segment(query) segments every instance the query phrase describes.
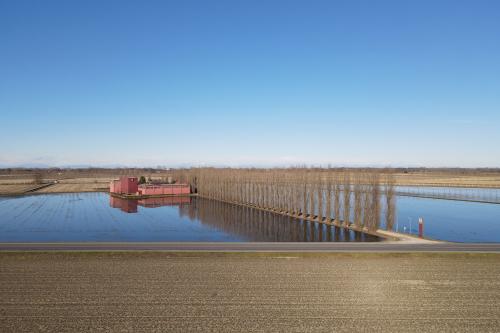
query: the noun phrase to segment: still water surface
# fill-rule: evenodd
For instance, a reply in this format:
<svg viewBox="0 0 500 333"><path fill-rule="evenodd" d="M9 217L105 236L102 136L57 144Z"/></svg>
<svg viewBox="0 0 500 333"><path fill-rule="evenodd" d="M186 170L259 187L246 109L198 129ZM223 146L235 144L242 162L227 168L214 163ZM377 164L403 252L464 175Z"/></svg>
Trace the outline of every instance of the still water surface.
<svg viewBox="0 0 500 333"><path fill-rule="evenodd" d="M137 200L126 200L113 198L104 193L76 193L68 194L36 195L11 198L0 198L0 242L125 241L186 241L243 242L254 241L277 242L291 242L330 241L334 242L351 241L379 241L377 237L320 224L307 222L275 214L200 198L168 198Z"/></svg>
<svg viewBox="0 0 500 333"><path fill-rule="evenodd" d="M74 194L55 194L0 198L0 242L125 241L206 241L229 242L264 241L275 242L340 241L378 241L378 238L338 228L321 225L262 211L200 198L170 198L139 200L123 200L111 198L105 193L76 193ZM397 222L394 227L396 231L417 234L419 216L424 218L424 235L429 238L460 242L500 242L500 205L482 203L399 196L397 200Z"/></svg>
<svg viewBox="0 0 500 333"><path fill-rule="evenodd" d="M451 200L446 200L411 197L397 197L397 223L394 227L395 231L410 233L410 226L412 234L418 234L418 217L424 218L424 235L429 238L458 242L500 242L500 204L481 203Z"/></svg>

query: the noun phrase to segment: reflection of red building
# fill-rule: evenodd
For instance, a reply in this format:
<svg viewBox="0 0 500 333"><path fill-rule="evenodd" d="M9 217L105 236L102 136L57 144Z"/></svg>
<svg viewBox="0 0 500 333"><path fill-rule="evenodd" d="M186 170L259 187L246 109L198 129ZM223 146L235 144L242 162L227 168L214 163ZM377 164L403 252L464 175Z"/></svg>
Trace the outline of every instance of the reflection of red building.
<svg viewBox="0 0 500 333"><path fill-rule="evenodd" d="M173 196L171 197L148 198L144 199L138 200L138 204L141 206L149 208L164 206L177 205L187 204L191 203L191 197L189 196Z"/></svg>
<svg viewBox="0 0 500 333"><path fill-rule="evenodd" d="M191 196L178 196L155 198L148 198L139 200L135 199L127 199L111 196L110 197L110 206L114 208L118 208L127 213L137 213L138 209L138 205L143 207L150 208L165 206L171 206L189 204L191 203Z"/></svg>
<svg viewBox="0 0 500 333"><path fill-rule="evenodd" d="M136 213L137 211L138 201L136 200L131 200L123 199L111 196L110 197L110 206L114 208L118 208L127 213Z"/></svg>

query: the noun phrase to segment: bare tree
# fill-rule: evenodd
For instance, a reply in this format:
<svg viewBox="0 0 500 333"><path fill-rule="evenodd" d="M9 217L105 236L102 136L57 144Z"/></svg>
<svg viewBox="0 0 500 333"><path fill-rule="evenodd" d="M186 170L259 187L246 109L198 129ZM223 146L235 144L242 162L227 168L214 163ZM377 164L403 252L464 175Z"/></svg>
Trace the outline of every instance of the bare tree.
<svg viewBox="0 0 500 333"><path fill-rule="evenodd" d="M326 188L326 222L331 222L331 211L332 197L331 199L332 191L332 182L330 178L327 179Z"/></svg>
<svg viewBox="0 0 500 333"><path fill-rule="evenodd" d="M42 174L39 172L38 172L33 175L33 183L36 184L42 184L43 182Z"/></svg>
<svg viewBox="0 0 500 333"><path fill-rule="evenodd" d="M358 227L362 226L362 198L363 194L362 190L363 190L361 182L360 176L361 175L357 174L355 176L353 189L354 191L354 224Z"/></svg>
<svg viewBox="0 0 500 333"><path fill-rule="evenodd" d="M394 226L395 220L395 207L396 203L395 192L395 183L394 174L390 173L386 175L385 189L386 209L386 230L392 230Z"/></svg>
<svg viewBox="0 0 500 333"><path fill-rule="evenodd" d="M350 180L350 174L346 172L343 176L343 202L344 210L343 214L344 220L344 226L347 227L349 226L350 218L350 195L351 191Z"/></svg>
<svg viewBox="0 0 500 333"><path fill-rule="evenodd" d="M340 186L338 177L336 175L335 179L334 188L334 215L335 221L338 225L340 222L340 198L341 188Z"/></svg>
<svg viewBox="0 0 500 333"><path fill-rule="evenodd" d="M318 174L317 187L317 191L318 211L318 221L322 222L323 220L323 185L322 181L321 174Z"/></svg>
<svg viewBox="0 0 500 333"><path fill-rule="evenodd" d="M374 231L378 229L380 224L380 178L378 173L372 173L371 176L371 217L370 230Z"/></svg>

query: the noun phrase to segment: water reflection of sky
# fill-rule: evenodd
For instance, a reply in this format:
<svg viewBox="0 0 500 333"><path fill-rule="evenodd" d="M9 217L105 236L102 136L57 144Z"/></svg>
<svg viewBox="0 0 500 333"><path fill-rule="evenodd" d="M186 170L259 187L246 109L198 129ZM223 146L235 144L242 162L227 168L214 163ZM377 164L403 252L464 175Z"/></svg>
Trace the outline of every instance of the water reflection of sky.
<svg viewBox="0 0 500 333"><path fill-rule="evenodd" d="M207 200L197 199L191 202L178 202L140 201L136 203L128 203L122 207L119 203L111 203L109 195L102 193L78 193L74 194L38 195L10 198L0 197L0 242L40 241L232 241L236 242L249 241L364 241L365 236L335 228L310 223L273 214ZM469 202L406 197L397 197L397 227L400 232L409 232L412 226L412 233L416 234L418 218L423 217L425 222L424 231L425 236L436 239L463 242L500 242L500 205ZM127 208L138 213L127 213Z"/></svg>
<svg viewBox="0 0 500 333"><path fill-rule="evenodd" d="M373 241L378 240L365 235L337 228L306 222L256 210L209 200L196 199L179 202L148 201L128 202L113 201L106 193L76 193L69 194L37 195L0 199L0 242L61 241L215 241L219 242L268 241Z"/></svg>
<svg viewBox="0 0 500 333"><path fill-rule="evenodd" d="M397 202L397 218L399 231L403 231L406 226L407 233L412 225L412 233L416 234L418 230L417 222L419 217L424 217L424 234L429 237L437 239L460 242L500 242L500 205L448 200L442 200L407 197L398 197Z"/></svg>

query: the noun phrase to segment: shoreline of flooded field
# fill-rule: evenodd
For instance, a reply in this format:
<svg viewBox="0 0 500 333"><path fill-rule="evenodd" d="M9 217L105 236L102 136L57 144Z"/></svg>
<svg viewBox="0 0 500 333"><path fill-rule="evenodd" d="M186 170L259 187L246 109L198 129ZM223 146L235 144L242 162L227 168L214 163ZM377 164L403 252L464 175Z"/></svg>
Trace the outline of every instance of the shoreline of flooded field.
<svg viewBox="0 0 500 333"><path fill-rule="evenodd" d="M0 197L0 242L73 241L193 241L241 242L262 241L272 242L347 241L376 241L365 234L335 227L247 207L243 207L201 198L189 199L156 198L151 200L125 201L126 205L113 202L106 192L89 192L85 193L39 194L24 196ZM395 223L392 230L403 234L418 235L418 218L424 218L424 237L432 239L457 242L500 242L500 205L454 200L444 200L406 196L398 196ZM137 211L137 217L130 216L133 211ZM386 228L383 222L380 227Z"/></svg>

